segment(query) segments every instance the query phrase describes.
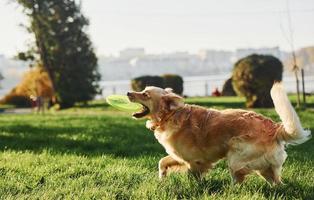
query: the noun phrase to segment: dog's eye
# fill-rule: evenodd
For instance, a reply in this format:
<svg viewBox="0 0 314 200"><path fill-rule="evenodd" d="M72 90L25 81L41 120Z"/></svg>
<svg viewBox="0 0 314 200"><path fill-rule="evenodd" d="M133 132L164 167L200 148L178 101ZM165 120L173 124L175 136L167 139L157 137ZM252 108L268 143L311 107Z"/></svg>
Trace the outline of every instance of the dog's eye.
<svg viewBox="0 0 314 200"><path fill-rule="evenodd" d="M145 92L143 94L144 97L149 97L149 94Z"/></svg>

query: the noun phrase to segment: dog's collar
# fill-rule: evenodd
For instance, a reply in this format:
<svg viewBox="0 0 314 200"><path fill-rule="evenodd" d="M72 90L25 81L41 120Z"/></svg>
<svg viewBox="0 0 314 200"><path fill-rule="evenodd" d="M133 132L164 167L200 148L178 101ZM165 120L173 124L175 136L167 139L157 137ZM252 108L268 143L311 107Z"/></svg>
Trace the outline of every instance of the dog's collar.
<svg viewBox="0 0 314 200"><path fill-rule="evenodd" d="M184 106L172 111L162 119L159 121L154 123L157 125L152 128L153 131L160 127L164 124L169 121L169 119L173 116L178 112L182 111L183 109L187 107L187 104L184 105ZM191 113L191 109L190 107L190 111Z"/></svg>

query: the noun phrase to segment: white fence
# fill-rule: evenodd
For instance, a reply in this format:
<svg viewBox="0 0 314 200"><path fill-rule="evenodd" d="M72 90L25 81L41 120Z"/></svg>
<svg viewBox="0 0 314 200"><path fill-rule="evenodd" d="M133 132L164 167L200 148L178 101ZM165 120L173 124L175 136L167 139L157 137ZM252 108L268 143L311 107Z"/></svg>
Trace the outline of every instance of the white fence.
<svg viewBox="0 0 314 200"><path fill-rule="evenodd" d="M228 75L222 75L202 76L188 77L184 77L184 95L191 96L209 96L213 90L217 87L221 91L223 85L226 79L230 77L229 73ZM129 80L122 80L120 81L101 81L100 85L102 89L102 95L105 97L111 94L126 94L126 92L132 90L130 85L131 81ZM284 76L283 81L287 92L292 93L296 92L295 79L293 76ZM305 88L307 93L314 93L314 76L305 76ZM301 81L300 83L300 89L302 89Z"/></svg>

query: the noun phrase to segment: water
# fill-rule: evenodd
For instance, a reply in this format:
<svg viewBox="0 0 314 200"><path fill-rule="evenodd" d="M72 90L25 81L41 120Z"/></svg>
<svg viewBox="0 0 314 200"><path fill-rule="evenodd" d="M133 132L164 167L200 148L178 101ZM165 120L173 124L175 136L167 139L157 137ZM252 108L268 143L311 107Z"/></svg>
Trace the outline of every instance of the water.
<svg viewBox="0 0 314 200"><path fill-rule="evenodd" d="M184 95L191 96L209 96L213 90L217 87L221 91L222 87L224 83L230 76L229 74L225 74L221 75L201 76L184 77ZM111 94L126 94L126 92L132 90L130 85L131 81L129 80L122 80L120 81L101 81L100 85L102 89L102 96L105 97ZM283 77L283 82L287 92L290 93L296 93L295 78L287 75ZM305 85L307 93L314 93L314 76L305 76ZM300 89L302 92L301 81L300 83Z"/></svg>

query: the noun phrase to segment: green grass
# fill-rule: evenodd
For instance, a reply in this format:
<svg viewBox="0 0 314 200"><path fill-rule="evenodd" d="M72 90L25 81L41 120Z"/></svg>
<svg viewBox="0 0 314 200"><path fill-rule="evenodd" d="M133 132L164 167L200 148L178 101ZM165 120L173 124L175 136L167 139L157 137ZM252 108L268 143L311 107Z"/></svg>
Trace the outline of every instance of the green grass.
<svg viewBox="0 0 314 200"><path fill-rule="evenodd" d="M157 166L159 159L167 154L154 138L152 133L144 127L145 121L134 121L127 113L117 112L99 100L87 107L81 106L64 111L40 115L0 115L0 199L158 199L297 199L314 199L314 144L313 139L299 146L289 146L287 150L289 156L284 166L283 177L285 185L270 187L267 183L257 176L250 176L243 185L232 185L225 161L219 162L203 181L198 182L184 174L174 174L162 181L158 180ZM191 98L186 102L220 108L233 107L238 108L243 106L243 99L235 98ZM298 111L304 126L314 131L314 110L310 108L305 111ZM258 109L258 111L278 121L278 117L272 109Z"/></svg>

